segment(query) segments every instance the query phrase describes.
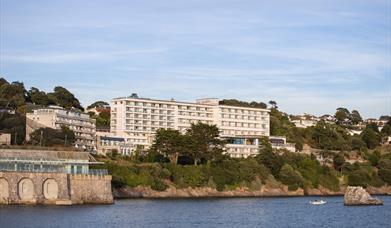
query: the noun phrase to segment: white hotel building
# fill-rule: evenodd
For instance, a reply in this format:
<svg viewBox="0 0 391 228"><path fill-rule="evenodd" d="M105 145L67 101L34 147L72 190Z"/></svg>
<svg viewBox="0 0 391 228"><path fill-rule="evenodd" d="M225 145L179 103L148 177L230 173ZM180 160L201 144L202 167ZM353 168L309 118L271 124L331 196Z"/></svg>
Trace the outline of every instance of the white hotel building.
<svg viewBox="0 0 391 228"><path fill-rule="evenodd" d="M75 146L89 150L92 150L95 146L96 124L94 119L91 119L89 115L84 113L74 111L66 110L60 107L55 106L51 106L47 108L37 109L30 113L26 113L26 141L29 141L31 133L36 130L40 128L46 128L61 129L62 126L67 126L70 130L74 131L76 139Z"/></svg>
<svg viewBox="0 0 391 228"><path fill-rule="evenodd" d="M229 140L229 142L226 147L226 152L233 157L247 157L258 153L259 138L263 136L269 136L269 110L266 109L219 105L219 99L200 99L193 103L164 100L155 100L151 99L127 97L128 98L116 98L111 101L111 132L112 134L126 138L127 142L142 148L147 148L153 143L155 131L160 128L169 128L178 130L183 133L190 127L191 123L195 123L199 122L216 125L220 131L220 137Z"/></svg>

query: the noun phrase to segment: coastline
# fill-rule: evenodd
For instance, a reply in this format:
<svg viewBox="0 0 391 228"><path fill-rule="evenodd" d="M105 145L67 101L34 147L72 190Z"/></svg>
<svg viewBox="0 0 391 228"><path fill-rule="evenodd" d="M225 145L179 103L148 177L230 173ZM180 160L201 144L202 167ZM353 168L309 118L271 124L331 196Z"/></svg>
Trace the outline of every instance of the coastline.
<svg viewBox="0 0 391 228"><path fill-rule="evenodd" d="M229 191L222 191L220 192L214 189L208 187L196 188L186 188L178 189L171 187L163 191L157 191L147 187L138 186L134 188L124 187L113 189L113 193L114 199L138 199L142 198L149 199L186 199L209 198L241 198L264 197L294 197L317 196L343 196L347 187L341 187L341 190L336 192L324 188L312 189L308 189L305 191L300 188L295 191L288 191L287 185L280 188L271 188L263 187L259 190L252 191L247 188L239 188ZM384 186L379 188L369 187L366 189L372 195L391 195L391 186Z"/></svg>

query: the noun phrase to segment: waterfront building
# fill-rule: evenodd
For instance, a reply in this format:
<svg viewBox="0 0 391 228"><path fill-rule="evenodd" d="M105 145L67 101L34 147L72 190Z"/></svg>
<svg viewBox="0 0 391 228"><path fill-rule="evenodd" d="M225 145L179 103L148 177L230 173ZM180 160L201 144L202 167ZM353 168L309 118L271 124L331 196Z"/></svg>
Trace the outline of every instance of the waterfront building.
<svg viewBox="0 0 391 228"><path fill-rule="evenodd" d="M153 143L155 131L160 128L175 129L183 133L194 123L201 122L206 124L215 125L220 129L220 137L229 141L226 147L226 153L233 157L246 157L258 154L259 138L264 136L269 137L269 110L266 109L220 105L219 100L214 98L200 99L194 103L186 102L180 102L173 100L161 100L133 97L116 98L111 101L111 134L125 138L127 142L141 148L147 149Z"/></svg>
<svg viewBox="0 0 391 228"><path fill-rule="evenodd" d="M87 152L63 151L37 150L15 149L0 149L0 204L65 204L63 205L90 203L113 203L113 198L111 188L111 177L105 169L91 169L90 165L104 164L102 162L98 162Z"/></svg>
<svg viewBox="0 0 391 228"><path fill-rule="evenodd" d="M94 147L95 141L96 127L95 120L90 118L91 117L87 114L75 111L67 110L60 107L50 106L51 107L34 110L32 113L26 113L26 141L29 141L30 135L32 132L40 128L46 128L61 129L62 126L66 126L75 133L76 139L75 146L82 149L90 150Z"/></svg>

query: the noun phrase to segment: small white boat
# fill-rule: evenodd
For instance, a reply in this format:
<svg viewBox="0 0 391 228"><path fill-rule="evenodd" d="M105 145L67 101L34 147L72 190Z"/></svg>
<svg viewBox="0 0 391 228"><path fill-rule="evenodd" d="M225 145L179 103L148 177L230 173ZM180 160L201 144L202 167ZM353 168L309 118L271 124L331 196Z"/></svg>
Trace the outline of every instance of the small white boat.
<svg viewBox="0 0 391 228"><path fill-rule="evenodd" d="M315 201L310 201L310 204L315 205L322 205L328 203L326 201L322 200L313 200Z"/></svg>

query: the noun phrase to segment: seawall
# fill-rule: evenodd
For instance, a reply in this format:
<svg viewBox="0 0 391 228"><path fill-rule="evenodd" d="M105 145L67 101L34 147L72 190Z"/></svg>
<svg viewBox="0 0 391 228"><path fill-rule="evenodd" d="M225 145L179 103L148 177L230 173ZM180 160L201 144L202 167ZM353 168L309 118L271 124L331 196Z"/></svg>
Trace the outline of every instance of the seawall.
<svg viewBox="0 0 391 228"><path fill-rule="evenodd" d="M0 204L33 204L68 205L90 203L109 204L113 203L113 197L111 187L111 175L77 175L62 173L18 172L10 172L0 172Z"/></svg>

